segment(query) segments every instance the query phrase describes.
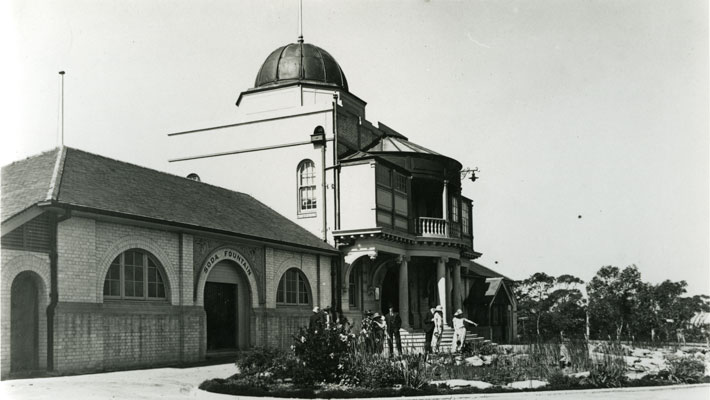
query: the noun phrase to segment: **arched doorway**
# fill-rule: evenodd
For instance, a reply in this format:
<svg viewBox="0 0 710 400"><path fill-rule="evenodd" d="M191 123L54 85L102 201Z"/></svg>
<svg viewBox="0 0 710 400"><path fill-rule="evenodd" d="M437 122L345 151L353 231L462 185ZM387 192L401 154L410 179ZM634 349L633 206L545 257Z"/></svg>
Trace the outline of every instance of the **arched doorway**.
<svg viewBox="0 0 710 400"><path fill-rule="evenodd" d="M225 260L218 263L210 270L204 289L204 305L206 316L207 352L219 352L249 348L249 329L251 301L251 295L249 283L243 271L234 261Z"/></svg>
<svg viewBox="0 0 710 400"><path fill-rule="evenodd" d="M39 363L39 291L37 283L37 278L33 272L26 271L19 274L12 283L11 290L11 372L24 372L37 370Z"/></svg>
<svg viewBox="0 0 710 400"><path fill-rule="evenodd" d="M383 315L388 313L388 310L391 305L394 309L399 311L399 275L398 268L392 266L388 266L381 284L381 312Z"/></svg>

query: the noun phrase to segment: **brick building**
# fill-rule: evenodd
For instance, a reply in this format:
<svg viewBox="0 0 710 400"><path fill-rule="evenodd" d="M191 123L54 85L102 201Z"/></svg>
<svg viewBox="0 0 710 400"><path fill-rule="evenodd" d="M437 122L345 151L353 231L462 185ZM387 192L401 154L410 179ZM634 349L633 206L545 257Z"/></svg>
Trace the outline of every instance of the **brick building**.
<svg viewBox="0 0 710 400"><path fill-rule="evenodd" d="M170 134L172 175L64 147L4 167L2 173L2 349L1 376L45 369L64 373L185 363L258 345L288 347L293 331L306 324L313 306L331 306L357 325L368 310L383 312L391 306L401 311L404 336L422 336L423 318L429 308L441 304L447 324L457 308L479 324L478 333L495 341L513 341L516 336L515 302L510 289L511 280L474 262L481 254L473 249L473 201L462 195L462 163L415 143L385 124L367 121L364 101L351 93L343 71L333 57L323 49L300 40L274 50L260 67L254 87L242 92L237 99L238 115L232 124L199 128Z"/></svg>
<svg viewBox="0 0 710 400"><path fill-rule="evenodd" d="M313 305L330 305L332 296L331 264L338 255L337 250L248 195L69 148L60 148L5 166L2 172L2 375L45 370L68 373L171 364L201 360L209 353L228 352L253 346L289 346L291 332L306 324Z"/></svg>

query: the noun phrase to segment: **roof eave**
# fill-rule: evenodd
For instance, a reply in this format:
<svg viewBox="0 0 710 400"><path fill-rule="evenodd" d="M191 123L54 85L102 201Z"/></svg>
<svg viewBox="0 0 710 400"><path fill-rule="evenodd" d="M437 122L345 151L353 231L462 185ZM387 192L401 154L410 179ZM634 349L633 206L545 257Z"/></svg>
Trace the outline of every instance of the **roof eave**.
<svg viewBox="0 0 710 400"><path fill-rule="evenodd" d="M240 233L227 230L206 227L175 221L169 221L151 217L137 215L92 207L68 203L54 202L51 205L64 207L76 211L91 213L113 217L123 218L150 223L158 225L166 225L181 229L224 235L259 242L264 242L286 247L306 249L315 252L336 255L340 255L339 251L328 244L324 243L328 248L323 248L283 241L275 239Z"/></svg>

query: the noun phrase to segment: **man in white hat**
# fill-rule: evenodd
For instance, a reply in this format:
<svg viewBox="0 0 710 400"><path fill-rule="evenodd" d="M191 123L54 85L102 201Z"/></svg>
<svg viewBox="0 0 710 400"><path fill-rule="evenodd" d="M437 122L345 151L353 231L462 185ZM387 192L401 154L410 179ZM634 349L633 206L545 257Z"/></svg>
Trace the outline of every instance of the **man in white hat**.
<svg viewBox="0 0 710 400"><path fill-rule="evenodd" d="M434 331L433 335L434 337L432 341L432 345L434 352L439 353L439 347L443 333L443 308L441 305L437 305L435 309L434 318L433 320L434 324Z"/></svg>
<svg viewBox="0 0 710 400"><path fill-rule="evenodd" d="M465 341L467 331L466 330L465 323L467 322L477 327L477 324L472 321L468 319L463 317L463 313L461 309L457 309L453 316L452 323L454 330L454 334L452 342L451 353L460 352L463 345Z"/></svg>

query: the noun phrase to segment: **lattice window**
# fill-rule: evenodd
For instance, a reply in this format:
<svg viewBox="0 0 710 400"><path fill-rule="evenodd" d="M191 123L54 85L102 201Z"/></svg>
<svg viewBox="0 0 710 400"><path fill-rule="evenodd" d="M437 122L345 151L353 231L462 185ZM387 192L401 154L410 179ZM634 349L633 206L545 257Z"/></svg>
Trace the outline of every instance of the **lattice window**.
<svg viewBox="0 0 710 400"><path fill-rule="evenodd" d="M124 252L115 258L109 268L104 283L104 297L108 298L145 300L166 299L166 289L161 270L156 260L147 252L135 248Z"/></svg>
<svg viewBox="0 0 710 400"><path fill-rule="evenodd" d="M299 213L314 213L317 207L316 187L315 164L310 160L303 160L298 167L298 206Z"/></svg>
<svg viewBox="0 0 710 400"><path fill-rule="evenodd" d="M279 283L277 291L277 296L276 300L277 304L300 305L309 305L310 303L309 298L308 283L304 275L297 269L291 268L283 275Z"/></svg>

